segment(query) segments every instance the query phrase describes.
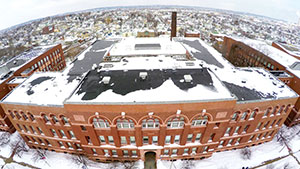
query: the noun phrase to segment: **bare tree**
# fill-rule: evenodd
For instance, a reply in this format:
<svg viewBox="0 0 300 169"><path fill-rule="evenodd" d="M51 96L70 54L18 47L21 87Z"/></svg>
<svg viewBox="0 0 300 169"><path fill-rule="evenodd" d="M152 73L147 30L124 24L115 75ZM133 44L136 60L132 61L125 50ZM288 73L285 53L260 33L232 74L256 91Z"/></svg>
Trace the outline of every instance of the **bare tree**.
<svg viewBox="0 0 300 169"><path fill-rule="evenodd" d="M137 168L136 163L137 162L121 162L125 169L133 169Z"/></svg>
<svg viewBox="0 0 300 169"><path fill-rule="evenodd" d="M3 132L0 136L0 146L3 146L9 143L10 141L10 136L11 134L7 132Z"/></svg>
<svg viewBox="0 0 300 169"><path fill-rule="evenodd" d="M39 162L37 161L44 160L47 156L47 151L45 150L35 149L33 155L32 156L32 160L35 162Z"/></svg>
<svg viewBox="0 0 300 169"><path fill-rule="evenodd" d="M274 169L276 167L272 164L270 164L266 166L266 169Z"/></svg>
<svg viewBox="0 0 300 169"><path fill-rule="evenodd" d="M250 160L251 158L252 153L250 149L249 148L245 148L241 150L240 153L242 159L246 160Z"/></svg>
<svg viewBox="0 0 300 169"><path fill-rule="evenodd" d="M195 161L193 160L185 160L182 162L182 166L181 169L190 169L195 168Z"/></svg>
<svg viewBox="0 0 300 169"><path fill-rule="evenodd" d="M18 155L21 159L21 157L23 153L24 152L28 152L29 148L26 144L23 139L19 134L17 138L17 139L10 144L10 146L12 150L12 152L9 158L11 158L11 159L15 156L13 155Z"/></svg>
<svg viewBox="0 0 300 169"><path fill-rule="evenodd" d="M72 157L72 161L79 166L83 165L82 166L82 168L87 168L88 166L88 160L86 156L78 154L79 155L73 155Z"/></svg>
<svg viewBox="0 0 300 169"><path fill-rule="evenodd" d="M282 128L280 129L279 130L276 136L277 140L277 143L278 141L280 145L285 146L286 146L286 147L291 154L290 143L290 142L293 137L294 136L289 136L291 135Z"/></svg>

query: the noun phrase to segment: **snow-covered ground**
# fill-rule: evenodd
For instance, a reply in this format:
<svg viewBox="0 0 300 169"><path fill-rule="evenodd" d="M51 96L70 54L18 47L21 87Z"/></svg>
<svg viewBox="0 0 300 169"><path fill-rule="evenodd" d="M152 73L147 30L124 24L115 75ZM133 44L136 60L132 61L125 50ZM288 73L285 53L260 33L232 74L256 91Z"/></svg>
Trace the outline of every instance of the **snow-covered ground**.
<svg viewBox="0 0 300 169"><path fill-rule="evenodd" d="M278 143L275 137L272 141L267 143L252 147L250 149L252 153L250 160L245 160L241 158L240 151L242 150L237 150L214 153L212 157L202 160L197 160L189 162L178 160L173 162L165 161L157 160L157 168L162 169L167 169L174 168L178 169L182 168L187 167L198 169L198 168L211 169L240 169L243 167L252 167L260 165L269 160L288 155L288 151L286 147ZM71 169L82 168L82 166L76 164L72 159L74 156L67 154L51 152L47 152L47 158L34 163L33 156L34 151L33 149L28 152L24 153L20 159L17 155L13 159L18 162L24 162L39 168L48 169L56 168ZM260 167L261 169L270 168L274 167L274 169L282 169L286 167L286 169L296 169L300 168L300 166L295 159L291 156L287 156L286 158L283 158L270 164ZM121 169L125 168L124 163L99 163L91 161L88 161L88 168L91 169L114 168ZM291 140L289 145L297 158L300 159L300 136L296 136ZM0 155L5 157L9 157L11 150L9 144L4 146L0 147ZM17 168L15 169L24 168L28 168L21 165L14 163L10 163L5 166L6 169ZM288 129L284 128L285 135L291 135L295 133L300 130L295 131L295 129ZM138 161L135 165L135 169L142 168L144 165L142 161ZM19 134L15 133L11 137L11 141L15 140L18 135ZM4 160L0 158L0 166L4 165Z"/></svg>

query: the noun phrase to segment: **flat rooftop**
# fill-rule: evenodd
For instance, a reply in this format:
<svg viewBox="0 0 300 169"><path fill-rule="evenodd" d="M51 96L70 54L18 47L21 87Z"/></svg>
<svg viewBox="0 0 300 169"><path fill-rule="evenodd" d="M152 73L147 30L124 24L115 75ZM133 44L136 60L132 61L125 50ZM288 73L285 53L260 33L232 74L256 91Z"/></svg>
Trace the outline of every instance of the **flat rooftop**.
<svg viewBox="0 0 300 169"><path fill-rule="evenodd" d="M170 41L170 39L168 38L162 38L158 37L154 38L137 38L132 37L128 38L125 38L120 41L114 45L112 49L110 51L110 55L113 56L130 56L151 55L185 55L186 53L186 49L178 42L174 41Z"/></svg>
<svg viewBox="0 0 300 169"><path fill-rule="evenodd" d="M77 60L67 66L63 72L55 72L35 73L26 80L1 101L5 103L15 104L54 105L62 106L64 103L87 104L128 104L174 102L194 102L224 100L237 100L241 102L259 100L274 100L283 98L298 97L296 93L270 73L260 68L237 68L232 65L218 52L213 48L198 38L189 38L175 39L171 42L168 38L151 38L151 44L160 44L163 49L162 41L168 41L177 45L190 52L194 59L190 60L181 60L175 55L153 54L143 57L124 56L117 62L104 62L103 58L110 49L114 48L116 43L122 46L133 40L131 37L129 41L124 40L118 41L101 40L96 42L80 54L78 56ZM133 45L138 44L134 42Z"/></svg>
<svg viewBox="0 0 300 169"><path fill-rule="evenodd" d="M79 82L75 80L72 82L68 82L68 76L65 75L59 72L36 72L11 92L3 101L4 103L17 104L22 104L45 105L49 106L54 105L58 105L62 106L64 101L76 87Z"/></svg>
<svg viewBox="0 0 300 169"><path fill-rule="evenodd" d="M239 68L234 66L226 60L223 56L210 46L209 46L199 39L189 38L182 41L186 47L198 60L202 62L203 67L207 67L211 69L226 86L238 99L238 101L245 101L260 100L277 99L289 97L296 97L298 96L295 92L274 76L269 72L261 68ZM201 56L201 53L205 53L206 51L210 53L203 56Z"/></svg>
<svg viewBox="0 0 300 169"><path fill-rule="evenodd" d="M127 70L128 71L120 70L114 70L108 71L99 69L91 71L85 78L82 83L67 102L68 103L74 102L77 103L87 102L100 103L119 103L123 102L128 103L137 103L154 102L158 103L163 102L192 101L235 99L226 88L211 71L206 68L200 68L198 65L198 69L157 69L147 70L143 69ZM185 75L189 75L193 78L191 82L185 82ZM103 81L105 77L109 77L110 79L106 85ZM142 79L139 75L142 73L147 74L146 78ZM128 59L130 63L130 58L128 58Z"/></svg>

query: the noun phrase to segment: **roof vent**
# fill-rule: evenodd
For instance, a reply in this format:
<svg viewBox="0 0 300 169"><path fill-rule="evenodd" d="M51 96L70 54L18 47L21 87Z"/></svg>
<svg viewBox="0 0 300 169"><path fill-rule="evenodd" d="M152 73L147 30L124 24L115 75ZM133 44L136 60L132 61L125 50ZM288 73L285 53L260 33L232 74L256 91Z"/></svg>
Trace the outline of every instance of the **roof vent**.
<svg viewBox="0 0 300 169"><path fill-rule="evenodd" d="M191 75L184 75L184 78L185 82L189 83L192 82L193 79Z"/></svg>
<svg viewBox="0 0 300 169"><path fill-rule="evenodd" d="M104 76L102 80L103 83L105 84L109 84L111 77L108 76Z"/></svg>
<svg viewBox="0 0 300 169"><path fill-rule="evenodd" d="M145 80L147 76L148 73L146 72L141 72L140 71L139 76L142 80Z"/></svg>

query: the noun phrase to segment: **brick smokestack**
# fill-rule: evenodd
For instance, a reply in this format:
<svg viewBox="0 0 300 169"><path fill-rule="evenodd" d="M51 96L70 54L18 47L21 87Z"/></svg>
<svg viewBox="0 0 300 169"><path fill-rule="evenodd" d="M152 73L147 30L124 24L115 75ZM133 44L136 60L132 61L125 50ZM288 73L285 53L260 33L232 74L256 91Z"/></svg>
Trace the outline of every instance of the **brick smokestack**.
<svg viewBox="0 0 300 169"><path fill-rule="evenodd" d="M177 12L172 12L172 16L171 29L171 40L172 42L172 38L175 37L176 37L177 22Z"/></svg>

